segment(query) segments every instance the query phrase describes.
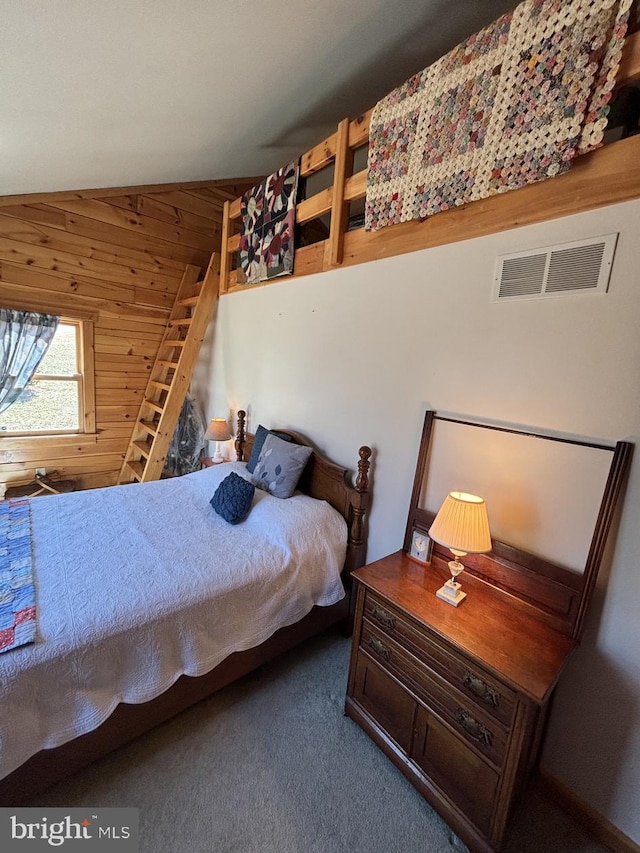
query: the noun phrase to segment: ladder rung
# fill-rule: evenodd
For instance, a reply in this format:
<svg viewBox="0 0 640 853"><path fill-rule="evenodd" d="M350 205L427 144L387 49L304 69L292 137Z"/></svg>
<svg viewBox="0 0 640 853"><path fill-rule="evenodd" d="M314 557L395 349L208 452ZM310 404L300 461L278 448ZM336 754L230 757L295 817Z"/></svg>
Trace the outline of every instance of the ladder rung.
<svg viewBox="0 0 640 853"><path fill-rule="evenodd" d="M151 445L146 442L142 441L134 441L133 444L145 457L145 458L149 458L151 451Z"/></svg>
<svg viewBox="0 0 640 853"><path fill-rule="evenodd" d="M157 434L157 424L147 421L139 420L137 424L150 434L154 436Z"/></svg>
<svg viewBox="0 0 640 853"><path fill-rule="evenodd" d="M160 347L150 375L149 382L121 469L118 482L130 482L132 478L142 482L150 478L155 479L161 475L162 464L170 438L170 425L166 418L177 421L179 412L177 395L185 392L202 339L202 331L207 319L204 315L204 306L212 304L214 293L205 282L206 277L194 283L196 268L189 265L185 270L171 314L166 325Z"/></svg>
<svg viewBox="0 0 640 853"><path fill-rule="evenodd" d="M141 481L144 471L144 465L140 462L131 461L127 461L126 465L131 470L138 481Z"/></svg>

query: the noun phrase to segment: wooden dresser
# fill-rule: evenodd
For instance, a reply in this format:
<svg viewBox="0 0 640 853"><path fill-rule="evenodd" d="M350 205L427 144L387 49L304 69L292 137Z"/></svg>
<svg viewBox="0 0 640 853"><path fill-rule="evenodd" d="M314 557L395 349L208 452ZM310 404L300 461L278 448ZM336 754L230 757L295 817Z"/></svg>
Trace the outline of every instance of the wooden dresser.
<svg viewBox="0 0 640 853"><path fill-rule="evenodd" d="M491 554L467 555L462 579L467 598L456 608L436 597L436 591L449 576L450 551L435 543L428 564L408 556L415 531L427 537L435 513L422 505L430 456L432 427L438 416L428 410L422 436L403 549L356 571L353 575L356 587L354 629L345 712L363 728L473 851L499 851L510 813L538 760L550 699L563 669L578 641L632 446L622 441L604 449L612 458L584 572L578 573L493 539ZM536 442L547 437L527 430L522 437ZM441 418L472 429L486 425ZM508 427L509 441L519 431ZM584 443L584 452L591 452L595 445ZM572 438L566 440L571 451L577 440ZM490 423L492 440L497 427Z"/></svg>
<svg viewBox="0 0 640 853"><path fill-rule="evenodd" d="M576 642L513 608L487 586L470 578L464 584L469 593L463 607L452 608L435 597L445 575L414 562L402 550L353 573L357 583L356 613L345 711L374 739L473 851L495 850L501 842L511 804L535 762L549 697Z"/></svg>

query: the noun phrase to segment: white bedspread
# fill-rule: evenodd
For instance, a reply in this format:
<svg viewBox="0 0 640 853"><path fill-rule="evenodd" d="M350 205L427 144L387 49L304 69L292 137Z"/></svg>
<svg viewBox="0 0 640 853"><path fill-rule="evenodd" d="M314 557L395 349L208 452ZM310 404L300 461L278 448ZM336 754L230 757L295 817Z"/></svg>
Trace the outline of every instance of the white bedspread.
<svg viewBox="0 0 640 853"><path fill-rule="evenodd" d="M37 498L31 502L38 627L36 643L0 655L0 779L41 749L54 747L99 726L120 702L141 703L158 696L183 674L198 676L212 669L231 653L258 645L280 628L300 620L314 605L331 606L345 595L339 575L345 559L347 534L344 519L327 504L298 494L284 501L257 489L250 515L241 525L229 525L208 505L218 483L232 470L248 478L243 463L227 463L175 479Z"/></svg>

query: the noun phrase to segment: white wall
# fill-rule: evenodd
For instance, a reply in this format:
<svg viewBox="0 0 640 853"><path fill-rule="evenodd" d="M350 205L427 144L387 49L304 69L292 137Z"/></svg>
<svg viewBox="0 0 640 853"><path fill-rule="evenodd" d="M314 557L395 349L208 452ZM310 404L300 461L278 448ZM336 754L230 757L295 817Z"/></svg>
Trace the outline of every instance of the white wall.
<svg viewBox="0 0 640 853"><path fill-rule="evenodd" d="M215 334L199 368L200 393L210 416L246 407L251 425L288 426L304 433L340 463L354 467L360 443L374 447L374 499L370 517L369 560L401 548L424 410L430 408L604 439L637 439L640 434L640 295L637 254L640 202L632 202L509 232L230 295L221 300ZM557 690L542 765L629 836L640 843L640 724L640 617L640 525L640 456L636 454L615 543L609 550L584 637ZM614 231L620 232L609 293L493 305L490 300L496 254L530 249Z"/></svg>

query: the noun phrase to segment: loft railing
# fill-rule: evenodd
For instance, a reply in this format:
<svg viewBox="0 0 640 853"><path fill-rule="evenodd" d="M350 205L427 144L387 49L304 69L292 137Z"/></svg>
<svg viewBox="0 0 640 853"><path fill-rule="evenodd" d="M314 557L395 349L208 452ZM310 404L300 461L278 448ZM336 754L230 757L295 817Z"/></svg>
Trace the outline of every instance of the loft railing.
<svg viewBox="0 0 640 853"><path fill-rule="evenodd" d="M326 239L296 248L294 274L286 278L301 276L479 236L640 197L640 134L610 144L578 158L567 173L508 193L473 202L429 218L387 227L376 233L349 227L349 206L366 195L366 168L354 173L355 151L368 144L370 119L373 109L358 118L342 120L334 133L301 156L300 177L305 180L333 164L333 184L298 203L296 210L296 226L302 226L326 215L330 217L329 233ZM239 241L241 198L224 205L219 293L225 294L283 280L278 278L252 285L238 284L236 263ZM640 79L640 34L639 30L626 38L616 82L617 88Z"/></svg>

